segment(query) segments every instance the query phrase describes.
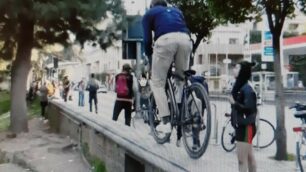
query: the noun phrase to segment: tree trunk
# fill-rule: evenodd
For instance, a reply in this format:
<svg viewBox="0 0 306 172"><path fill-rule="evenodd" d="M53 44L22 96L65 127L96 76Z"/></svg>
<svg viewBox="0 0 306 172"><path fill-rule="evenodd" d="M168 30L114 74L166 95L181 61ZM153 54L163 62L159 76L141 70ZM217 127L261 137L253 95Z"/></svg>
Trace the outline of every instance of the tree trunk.
<svg viewBox="0 0 306 172"><path fill-rule="evenodd" d="M284 117L285 112L284 108L285 106L284 101L283 82L281 73L281 69L280 48L280 34L272 33L273 34L273 38L274 60L275 81L276 82L275 91L276 116L276 152L275 159L278 160L287 160L287 140L285 124L285 115Z"/></svg>
<svg viewBox="0 0 306 172"><path fill-rule="evenodd" d="M22 17L20 17L20 30L17 41L17 54L12 66L11 92L11 115L10 117L11 121L10 125L10 129L13 133L28 132L28 127L26 97L26 84L29 72L31 68L31 52L33 45L33 32L34 24L32 21Z"/></svg>
<svg viewBox="0 0 306 172"><path fill-rule="evenodd" d="M201 41L204 37L205 36L199 35L197 37L196 35L196 40L193 44L192 54L194 55ZM194 64L194 56L192 56L192 58L190 60L190 66L193 66Z"/></svg>

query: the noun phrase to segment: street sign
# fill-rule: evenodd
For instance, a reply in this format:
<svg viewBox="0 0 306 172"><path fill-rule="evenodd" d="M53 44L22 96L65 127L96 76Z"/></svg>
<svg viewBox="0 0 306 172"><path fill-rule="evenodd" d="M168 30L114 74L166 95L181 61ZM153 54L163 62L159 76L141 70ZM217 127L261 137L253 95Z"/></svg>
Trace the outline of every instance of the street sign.
<svg viewBox="0 0 306 172"><path fill-rule="evenodd" d="M142 16L137 15L135 16L127 16L127 24L125 28L124 30L123 28L122 41L122 59L136 59L137 55L137 42L140 42L141 44L141 53L139 54L143 54L144 53L143 36L142 20Z"/></svg>
<svg viewBox="0 0 306 172"><path fill-rule="evenodd" d="M262 55L262 61L265 62L273 62L274 60L274 53L272 43L272 35L270 31L263 31L262 38L263 36L263 40L262 44L263 42Z"/></svg>

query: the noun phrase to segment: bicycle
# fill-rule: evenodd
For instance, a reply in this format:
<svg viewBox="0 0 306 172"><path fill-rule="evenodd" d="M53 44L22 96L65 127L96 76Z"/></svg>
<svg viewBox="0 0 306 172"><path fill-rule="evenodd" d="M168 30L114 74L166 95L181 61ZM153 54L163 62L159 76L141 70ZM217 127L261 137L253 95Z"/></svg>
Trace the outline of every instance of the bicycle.
<svg viewBox="0 0 306 172"><path fill-rule="evenodd" d="M196 82L192 82L192 78L195 74L195 71L191 70L184 71L184 77L180 77L172 72L170 67L166 83L166 94L168 99L168 103L170 111L170 123L172 127L177 129L180 128L182 135L184 146L189 156L194 159L198 159L203 155L207 148L210 136L211 128L211 113L209 100L208 95L203 85ZM152 97L149 102L149 122L153 136L156 142L160 144L163 144L170 141L171 132L169 133L163 133L162 131L158 131L156 127L160 122L158 115L158 108L156 105L154 97ZM177 103L174 95L176 90L175 85L173 81L175 78L184 81L183 92L181 102L181 106ZM205 133L199 133L203 131Z"/></svg>
<svg viewBox="0 0 306 172"><path fill-rule="evenodd" d="M253 139L253 147L261 149L265 148L271 145L275 140L275 128L270 122L265 119L259 118L257 116L256 127L256 134L254 138ZM236 148L235 137L235 130L231 124L231 115L228 113L226 113L225 116L227 119L223 126L222 130L221 139L221 143L222 147L226 152L230 152L234 150Z"/></svg>
<svg viewBox="0 0 306 172"><path fill-rule="evenodd" d="M152 99L152 93L150 89L150 87L148 83L148 79L144 78L143 78L145 81L145 83L142 83L142 81L138 81L138 87L141 94L140 95L140 105L138 110L136 109L136 105L134 108L136 113L135 114L132 118L132 124L135 129L136 127L136 120L141 119L144 121L142 122L149 125L149 109L148 107L150 99Z"/></svg>
<svg viewBox="0 0 306 172"><path fill-rule="evenodd" d="M302 123L301 126L292 128L294 129L292 130L299 135L299 137L296 142L296 157L297 165L299 168L301 172L305 172L304 171L302 160L306 160L306 105L301 104L297 102L294 106L290 107L290 109L294 109L296 110L294 113L295 118L299 118L300 119Z"/></svg>

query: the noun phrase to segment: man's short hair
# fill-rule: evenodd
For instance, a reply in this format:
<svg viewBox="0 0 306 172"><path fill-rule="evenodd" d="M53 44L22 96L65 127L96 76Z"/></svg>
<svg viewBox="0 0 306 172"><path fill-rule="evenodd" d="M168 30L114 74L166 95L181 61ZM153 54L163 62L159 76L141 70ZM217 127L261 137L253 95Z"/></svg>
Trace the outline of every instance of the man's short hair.
<svg viewBox="0 0 306 172"><path fill-rule="evenodd" d="M167 1L165 0L152 0L150 6L151 7L159 5L163 6L167 6Z"/></svg>
<svg viewBox="0 0 306 172"><path fill-rule="evenodd" d="M93 77L95 76L93 72L91 75L91 78L95 78Z"/></svg>
<svg viewBox="0 0 306 172"><path fill-rule="evenodd" d="M131 66L130 65L126 63L126 64L123 65L122 70L125 71L129 72L131 68Z"/></svg>

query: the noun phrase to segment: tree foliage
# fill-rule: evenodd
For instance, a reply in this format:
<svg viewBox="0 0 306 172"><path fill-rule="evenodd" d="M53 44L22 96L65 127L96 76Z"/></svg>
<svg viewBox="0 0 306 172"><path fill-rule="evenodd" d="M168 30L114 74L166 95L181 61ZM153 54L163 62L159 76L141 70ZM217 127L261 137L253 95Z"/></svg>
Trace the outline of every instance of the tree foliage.
<svg viewBox="0 0 306 172"><path fill-rule="evenodd" d="M194 44L194 48L193 51L195 52L198 46L203 39L204 38L209 36L210 35L210 31L216 27L218 23L217 22L213 17L211 14L206 0L169 0L169 2L178 7L183 12L187 25L191 32L192 33L196 36L196 40Z"/></svg>
<svg viewBox="0 0 306 172"><path fill-rule="evenodd" d="M111 44L113 40L120 38L117 31L121 25L120 25L124 11L120 0L21 0L1 0L0 5L0 58L7 59L13 59L16 50L18 37L23 36L19 34L21 29L20 23L22 18L26 18L34 24L34 37L33 48L41 48L46 45L50 44L59 43L65 45L65 46L69 44L69 36L72 32L76 37L76 41L83 45L85 41L90 40L100 44L101 48L105 49ZM97 23L112 17L112 22L107 27L102 29L97 27Z"/></svg>
<svg viewBox="0 0 306 172"><path fill-rule="evenodd" d="M270 31L272 34L272 43L274 54L274 67L276 86L275 94L276 112L277 116L276 123L277 124L276 129L276 153L275 158L279 160L283 160L287 159L287 140L285 124L285 118L283 85L281 70L282 65L280 55L280 37L286 17L294 17L295 6L305 11L305 0L247 0L243 1L237 0L208 0L213 15L218 17L222 20L228 21L236 23L239 22L243 22L246 20L255 18L264 14L267 18L268 23Z"/></svg>
<svg viewBox="0 0 306 172"><path fill-rule="evenodd" d="M47 45L51 45L57 43L64 45L66 47L72 43L71 35L75 35L75 41L79 43L82 47L86 41L96 44L98 43L103 50L112 44L112 41L120 38L118 32L125 12L122 7L121 0L0 0L0 58L5 59L13 59L12 67L11 90L11 123L10 130L15 133L25 132L28 131L26 102L25 101L27 77L31 68L31 54L33 48L40 49Z"/></svg>

